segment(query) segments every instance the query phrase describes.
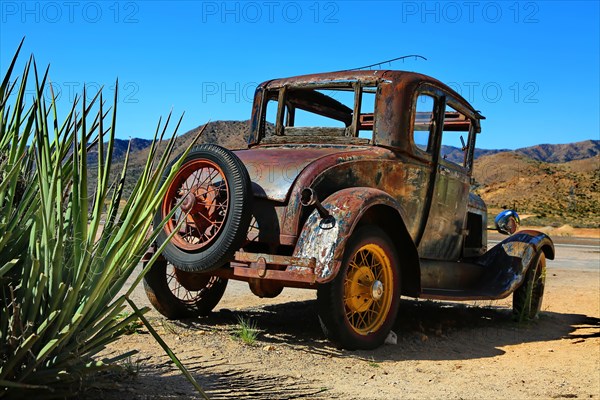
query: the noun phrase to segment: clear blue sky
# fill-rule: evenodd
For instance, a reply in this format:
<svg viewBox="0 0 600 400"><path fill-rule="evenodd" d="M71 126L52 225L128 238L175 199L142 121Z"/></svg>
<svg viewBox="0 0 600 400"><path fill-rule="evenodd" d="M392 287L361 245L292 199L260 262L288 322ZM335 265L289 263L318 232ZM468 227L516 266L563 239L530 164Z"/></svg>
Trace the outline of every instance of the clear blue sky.
<svg viewBox="0 0 600 400"><path fill-rule="evenodd" d="M67 100L87 82L92 92L103 84L111 96L115 79L120 81L118 137L151 137L159 117L173 109L175 114L186 113L180 134L209 120L241 120L249 118L254 85L271 78L352 68L408 54L420 54L428 59L392 63L391 68L416 71L433 76L454 87L487 117L477 145L483 148L516 148L542 143L563 143L600 138L599 93L600 15L598 2L521 1L393 2L325 1L185 2L135 1L69 1L30 2L1 0L0 5L0 68L4 72L21 38L25 35L24 56L34 53L39 65L51 64L51 78L61 94L61 106L67 108Z"/></svg>

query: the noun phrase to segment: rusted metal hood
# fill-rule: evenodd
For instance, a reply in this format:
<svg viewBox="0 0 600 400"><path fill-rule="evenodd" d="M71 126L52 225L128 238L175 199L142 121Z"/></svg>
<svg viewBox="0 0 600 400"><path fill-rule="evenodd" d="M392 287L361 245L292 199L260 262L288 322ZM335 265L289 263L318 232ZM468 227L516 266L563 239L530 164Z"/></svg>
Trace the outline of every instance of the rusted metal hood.
<svg viewBox="0 0 600 400"><path fill-rule="evenodd" d="M250 177L254 196L282 202L286 201L289 191L299 175L307 166L324 157L333 156L332 165L339 156L345 153L353 153L367 151L372 146L347 146L299 144L295 145L286 145L257 147L247 150L234 151L247 168Z"/></svg>

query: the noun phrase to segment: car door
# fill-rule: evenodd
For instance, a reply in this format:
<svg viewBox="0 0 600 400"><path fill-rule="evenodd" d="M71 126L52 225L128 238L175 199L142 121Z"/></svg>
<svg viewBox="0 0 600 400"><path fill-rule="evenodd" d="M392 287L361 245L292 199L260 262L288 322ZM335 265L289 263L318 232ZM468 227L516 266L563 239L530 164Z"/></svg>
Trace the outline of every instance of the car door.
<svg viewBox="0 0 600 400"><path fill-rule="evenodd" d="M418 246L419 253L421 258L440 260L456 260L460 258L463 240L466 232L465 225L470 184L470 170L472 166L472 146L474 146L474 132L471 121L459 110L461 105L448 96L444 96L445 110L441 123L435 132L434 149L433 189L431 195L429 211L424 231Z"/></svg>
<svg viewBox="0 0 600 400"><path fill-rule="evenodd" d="M430 202L435 176L435 140L437 127L439 123L439 115L444 106L442 94L439 90L424 85L415 92L413 100L410 133L407 138L410 143L409 151L399 152L399 161L398 165L402 167L404 173L401 179L395 179L394 196L406 211L408 217L405 222L408 230L415 243L418 244L423 234L430 206ZM401 186L396 184L402 182Z"/></svg>

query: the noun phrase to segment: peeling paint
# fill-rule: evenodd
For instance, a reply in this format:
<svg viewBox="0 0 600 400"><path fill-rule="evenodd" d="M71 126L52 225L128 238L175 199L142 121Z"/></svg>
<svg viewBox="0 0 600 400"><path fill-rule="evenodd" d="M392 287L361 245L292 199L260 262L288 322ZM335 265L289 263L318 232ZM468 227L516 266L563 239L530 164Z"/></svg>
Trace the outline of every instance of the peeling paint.
<svg viewBox="0 0 600 400"><path fill-rule="evenodd" d="M317 266L315 271L319 277L329 276L331 274L336 245L339 239L340 224L336 223L334 227L330 229L322 229L317 221L321 218L315 210L308 219L307 225L316 227L308 240L303 241L296 256L301 258L312 257L316 257L316 264ZM340 218L340 209L336 207L328 209L337 222ZM290 266L290 269L293 270L301 267Z"/></svg>

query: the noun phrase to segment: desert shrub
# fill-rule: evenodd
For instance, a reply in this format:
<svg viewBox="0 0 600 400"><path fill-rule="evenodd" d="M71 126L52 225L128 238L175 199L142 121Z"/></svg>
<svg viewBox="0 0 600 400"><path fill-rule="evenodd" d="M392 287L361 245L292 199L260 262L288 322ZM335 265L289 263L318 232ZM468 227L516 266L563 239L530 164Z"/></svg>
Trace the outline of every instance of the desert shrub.
<svg viewBox="0 0 600 400"><path fill-rule="evenodd" d="M0 397L56 398L76 394L91 373L113 367L117 361L130 357L131 352L102 360L95 357L107 345L129 331L134 321L140 318L147 323L142 311L129 301L128 295L117 295L155 237L151 224L154 213L169 181L159 184L174 142L173 136L160 157L156 153L156 143L163 138L170 121L159 123L147 163L127 199L123 198L123 183L127 177L127 160L116 182L109 181L117 115L117 89L111 107L107 107L101 91L89 102L85 92L75 100L63 119L54 98L46 100L42 94L48 79L48 69L40 75L32 56L26 63L22 74L12 80L20 46L0 85ZM96 179L93 191L88 191L88 148L96 145L98 158L94 166ZM37 94L26 100L27 85L33 86ZM131 303L135 313L123 315L127 303Z"/></svg>

